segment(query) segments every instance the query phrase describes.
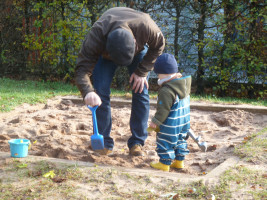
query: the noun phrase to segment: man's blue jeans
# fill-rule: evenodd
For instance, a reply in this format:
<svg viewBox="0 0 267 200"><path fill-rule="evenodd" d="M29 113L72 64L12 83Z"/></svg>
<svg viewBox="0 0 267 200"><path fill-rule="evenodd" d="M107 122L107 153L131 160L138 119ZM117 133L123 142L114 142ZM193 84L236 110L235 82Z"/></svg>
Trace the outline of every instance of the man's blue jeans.
<svg viewBox="0 0 267 200"><path fill-rule="evenodd" d="M112 124L110 102L110 88L117 65L113 62L109 60L104 59L100 57L94 69L93 74L93 84L97 94L98 94L102 101L102 103L96 111L99 133L104 136L104 144L105 148L112 150L114 145L114 141L110 135ZM145 85L142 93L132 91L132 104L130 122L130 127L132 135L129 139L127 144L129 149L136 144L144 145L146 139L148 134L146 128L147 130L147 123L149 115L149 99L148 90ZM128 66L127 65L130 76L134 72L138 65L140 63L147 51L147 46L145 49L137 55L134 58L133 62Z"/></svg>

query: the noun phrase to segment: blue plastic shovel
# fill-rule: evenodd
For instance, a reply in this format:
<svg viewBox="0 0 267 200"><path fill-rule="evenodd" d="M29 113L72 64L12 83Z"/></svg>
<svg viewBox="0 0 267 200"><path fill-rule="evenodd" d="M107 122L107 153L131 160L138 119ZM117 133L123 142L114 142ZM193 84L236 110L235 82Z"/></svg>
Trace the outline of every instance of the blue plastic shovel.
<svg viewBox="0 0 267 200"><path fill-rule="evenodd" d="M100 135L98 131L97 121L96 114L96 108L97 110L98 106L91 107L87 105L88 108L92 111L93 125L94 134L91 137L91 145L93 150L99 150L104 149L104 142L103 135Z"/></svg>

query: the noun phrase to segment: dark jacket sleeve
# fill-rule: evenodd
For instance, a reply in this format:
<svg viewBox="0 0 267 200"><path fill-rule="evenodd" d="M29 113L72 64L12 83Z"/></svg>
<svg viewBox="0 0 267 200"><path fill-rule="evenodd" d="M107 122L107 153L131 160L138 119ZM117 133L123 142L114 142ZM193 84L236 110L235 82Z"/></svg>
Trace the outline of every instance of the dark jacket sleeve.
<svg viewBox="0 0 267 200"><path fill-rule="evenodd" d="M75 82L83 97L84 98L86 94L92 91L94 91L94 89L90 80L90 77L96 64L99 57L104 50L104 44L105 40L101 32L96 28L92 28L86 37L83 43L80 51L78 55L76 68L75 73Z"/></svg>
<svg viewBox="0 0 267 200"><path fill-rule="evenodd" d="M147 76L148 72L152 70L154 66L155 60L156 62L157 57L161 55L164 49L165 45L165 40L163 35L161 31L154 21L150 18L149 17L146 28L146 33L144 33L148 35L147 46L148 44L148 50L146 54L141 62L135 72L138 76L144 77Z"/></svg>

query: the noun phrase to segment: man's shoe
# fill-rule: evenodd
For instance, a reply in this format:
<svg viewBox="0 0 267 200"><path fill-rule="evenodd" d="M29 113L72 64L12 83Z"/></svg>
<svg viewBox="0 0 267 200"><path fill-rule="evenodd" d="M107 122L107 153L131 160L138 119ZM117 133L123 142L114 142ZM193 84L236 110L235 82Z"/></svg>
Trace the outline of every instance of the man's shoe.
<svg viewBox="0 0 267 200"><path fill-rule="evenodd" d="M95 152L99 153L101 155L108 155L112 154L112 150L110 150L106 148L99 150L95 150Z"/></svg>
<svg viewBox="0 0 267 200"><path fill-rule="evenodd" d="M174 160L174 162L169 166L172 168L183 169L184 167L184 161L182 160L183 161L178 160Z"/></svg>
<svg viewBox="0 0 267 200"><path fill-rule="evenodd" d="M166 165L160 162L156 163L152 163L154 162L150 163L150 166L156 169L159 169L160 170L169 172L170 166L168 165Z"/></svg>
<svg viewBox="0 0 267 200"><path fill-rule="evenodd" d="M144 154L141 148L141 145L139 144L134 145L131 149L130 147L130 155L133 156L143 156Z"/></svg>

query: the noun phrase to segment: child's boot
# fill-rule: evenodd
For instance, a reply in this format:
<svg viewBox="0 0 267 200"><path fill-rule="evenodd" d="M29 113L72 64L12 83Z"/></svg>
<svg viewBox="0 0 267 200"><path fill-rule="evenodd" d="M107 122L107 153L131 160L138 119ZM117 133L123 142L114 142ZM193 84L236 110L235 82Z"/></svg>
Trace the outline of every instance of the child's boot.
<svg viewBox="0 0 267 200"><path fill-rule="evenodd" d="M174 161L170 166L170 167L180 169L184 168L184 161L183 160L179 161L181 160L174 160Z"/></svg>
<svg viewBox="0 0 267 200"><path fill-rule="evenodd" d="M150 163L150 166L156 169L158 169L164 171L169 171L170 167L170 165L166 165L160 162L156 163L152 163L154 162Z"/></svg>

